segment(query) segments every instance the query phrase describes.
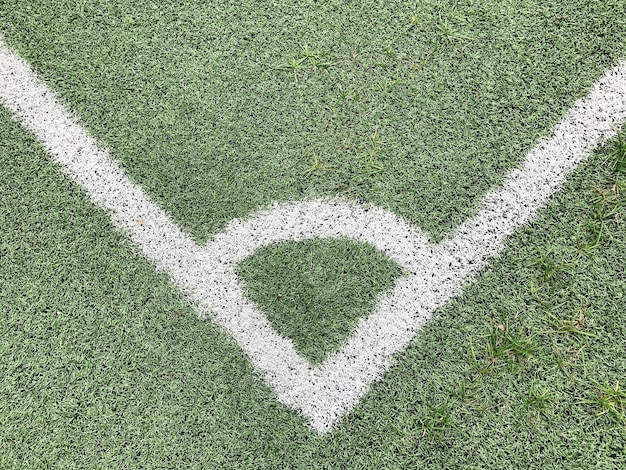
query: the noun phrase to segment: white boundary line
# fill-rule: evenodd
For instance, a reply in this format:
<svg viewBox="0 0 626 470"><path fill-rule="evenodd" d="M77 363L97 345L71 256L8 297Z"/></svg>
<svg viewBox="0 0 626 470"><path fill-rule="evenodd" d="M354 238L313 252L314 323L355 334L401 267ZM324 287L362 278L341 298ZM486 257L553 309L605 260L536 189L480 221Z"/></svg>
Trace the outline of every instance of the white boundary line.
<svg viewBox="0 0 626 470"><path fill-rule="evenodd" d="M354 407L373 381L382 375L389 366L393 354L405 348L436 309L461 292L462 287L493 257L503 249L505 238L531 219L561 185L570 171L587 158L591 150L601 142L612 137L626 121L626 62L612 69L595 84L587 97L577 101L549 139L542 142L526 156L522 166L507 177L502 187L487 194L477 215L460 226L453 235L438 245L431 245L425 235L396 216L379 208L362 206L339 199L323 199L276 205L245 220L233 220L225 231L204 247L198 246L176 226L165 212L148 199L139 186L129 181L118 166L56 98L54 94L17 55L10 51L0 38L0 99L42 143L65 172L83 187L94 202L109 211L115 224L124 230L140 247L145 256L170 275L173 282L199 303L199 315L209 315L232 335L283 403L299 410L318 433L327 432L341 416ZM375 312L360 321L344 347L314 368L297 353L291 341L280 336L257 307L245 298L242 286L234 272L236 264L263 246L279 241L345 237L370 243L404 267L409 274L399 280L391 292L379 298Z"/></svg>

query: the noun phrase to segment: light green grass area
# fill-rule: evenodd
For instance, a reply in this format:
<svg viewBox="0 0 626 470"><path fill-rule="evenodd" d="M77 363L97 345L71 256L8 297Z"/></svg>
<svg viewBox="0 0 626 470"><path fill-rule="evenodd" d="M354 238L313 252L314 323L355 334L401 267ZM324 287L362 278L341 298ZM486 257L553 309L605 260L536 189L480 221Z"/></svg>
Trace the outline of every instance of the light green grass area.
<svg viewBox="0 0 626 470"><path fill-rule="evenodd" d="M44 150L0 106L0 468L569 468L626 468L626 153L614 141L605 146L574 174L546 210L509 240L508 247L460 296L438 312L390 370L331 433L319 438L296 412L277 402L231 338L208 320L199 320L186 299L170 284L51 161ZM9 44L25 57L146 192L198 241L208 240L231 220L278 201L337 195L390 209L439 240L476 211L481 195L495 186L608 67L626 58L626 5L622 0L514 1L341 2L312 0L296 7L285 2L124 2L0 1L0 29ZM275 326L316 362L338 346L342 338L400 273L396 266L367 246L341 240L288 243L261 250L238 266L253 299L263 307Z"/></svg>

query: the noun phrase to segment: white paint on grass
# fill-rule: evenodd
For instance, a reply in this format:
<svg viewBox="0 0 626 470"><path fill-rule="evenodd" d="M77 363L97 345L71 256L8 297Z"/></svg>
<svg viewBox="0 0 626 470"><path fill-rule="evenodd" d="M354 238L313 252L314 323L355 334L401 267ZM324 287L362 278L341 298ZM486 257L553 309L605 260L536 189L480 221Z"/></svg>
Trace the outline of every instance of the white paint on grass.
<svg viewBox="0 0 626 470"><path fill-rule="evenodd" d="M84 187L92 200L109 211L116 225L126 231L141 248L145 256L170 275L173 282L198 303L200 315L209 315L232 335L283 403L300 411L316 431L323 433L331 429L334 423L355 405L368 388L389 366L393 354L405 348L433 312L459 293L464 285L493 257L503 249L505 238L531 219L561 185L568 173L589 155L590 151L602 141L615 136L616 130L626 122L626 63L613 68L595 84L587 97L578 101L555 130L551 138L540 143L526 157L521 168L513 171L501 187L486 196L477 215L460 226L453 235L439 245L431 245L425 235L396 216L379 208L362 206L340 199L326 199L276 205L245 220L233 220L225 231L204 247L198 246L174 224L167 214L147 198L140 187L129 181L120 168L59 102L45 84L38 80L27 64L0 42L0 99L43 144L67 174ZM345 237L371 244L394 260L409 273L397 281L393 290L379 298L375 312L361 320L343 348L314 368L298 353L290 340L279 335L258 308L244 296L243 288L234 271L237 264L263 246L281 241Z"/></svg>

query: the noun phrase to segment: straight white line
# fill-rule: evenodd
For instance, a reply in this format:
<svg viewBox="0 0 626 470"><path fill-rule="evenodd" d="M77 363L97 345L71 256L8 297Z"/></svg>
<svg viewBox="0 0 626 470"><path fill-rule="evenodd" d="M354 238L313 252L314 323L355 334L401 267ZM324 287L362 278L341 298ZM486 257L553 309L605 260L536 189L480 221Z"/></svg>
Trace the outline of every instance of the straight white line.
<svg viewBox="0 0 626 470"><path fill-rule="evenodd" d="M454 235L443 244L443 248L458 257L459 272L474 271L488 259L499 252L505 238L514 232L516 228L530 221L536 213L562 185L570 172L589 156L590 152L601 143L616 136L617 131L626 121L626 63L622 63L609 71L595 84L587 97L576 102L556 128L551 138L540 143L528 153L521 167L511 172L501 188L487 194L477 215L458 227Z"/></svg>
<svg viewBox="0 0 626 470"><path fill-rule="evenodd" d="M521 168L512 172L501 187L486 196L477 216L462 224L452 237L433 247L425 235L396 216L376 207L363 207L337 198L276 205L245 220L235 220L207 246L199 247L175 225L163 211L148 199L141 189L126 178L121 170L62 106L45 84L39 81L25 62L7 48L0 39L0 99L43 144L67 174L84 187L92 200L110 211L114 222L139 244L145 256L170 275L174 283L199 303L199 315L210 315L233 336L283 403L298 410L309 419L309 424L320 433L330 430L336 421L355 405L371 384L389 368L392 355L406 347L434 311L460 292L463 286L483 266L503 249L505 238L521 225L528 222L560 187L568 173L580 163L599 142L614 136L626 120L626 63L615 67L596 83L588 97L577 102L556 129L552 138L541 143L527 155ZM375 312L360 321L344 347L319 366L313 367L297 353L291 340L279 336L256 306L246 299L243 287L234 272L236 264L262 246L287 240L315 238L346 237L371 244L403 266L409 274L397 282L392 292L380 297Z"/></svg>
<svg viewBox="0 0 626 470"><path fill-rule="evenodd" d="M25 62L9 50L0 37L0 97L4 103L20 120L23 126L32 132L49 151L54 161L61 165L62 170L83 187L93 202L109 210L116 225L124 229L141 247L145 256L153 260L161 267L169 266L177 259L185 259L195 246L191 239L181 232L162 209L148 199L140 187L130 181L118 166L77 121L57 100L54 92L38 79Z"/></svg>

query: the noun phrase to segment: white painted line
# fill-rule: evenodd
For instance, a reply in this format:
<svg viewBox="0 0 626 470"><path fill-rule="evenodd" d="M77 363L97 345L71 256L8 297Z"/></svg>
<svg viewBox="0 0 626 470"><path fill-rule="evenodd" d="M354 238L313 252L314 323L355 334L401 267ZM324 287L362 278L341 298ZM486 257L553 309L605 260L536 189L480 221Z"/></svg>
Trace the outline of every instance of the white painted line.
<svg viewBox="0 0 626 470"><path fill-rule="evenodd" d="M461 292L462 287L494 256L502 251L505 239L521 225L528 222L560 187L569 172L588 157L590 151L602 141L611 138L626 121L626 63L613 68L595 84L589 95L576 103L548 140L542 142L527 155L521 168L512 172L501 188L487 194L477 215L460 226L453 236L438 245L432 246L425 235L396 216L376 207L365 207L339 199L315 200L276 205L245 220L233 220L225 231L204 247L200 247L181 231L161 209L151 202L139 187L128 180L120 169L56 99L54 93L36 77L25 62L7 48L0 39L0 99L42 143L67 174L82 185L95 203L109 210L115 224L125 230L157 267L169 273L173 282L199 303L199 315L209 315L232 335L283 403L299 410L318 433L325 433L356 404L374 380L381 376L389 366L393 354L405 348L436 309ZM370 243L406 269L408 275L399 280L391 292L379 298L375 312L360 321L344 347L314 368L296 352L291 340L279 336L256 306L245 298L242 286L234 272L235 265L263 246L281 241L343 237Z"/></svg>

